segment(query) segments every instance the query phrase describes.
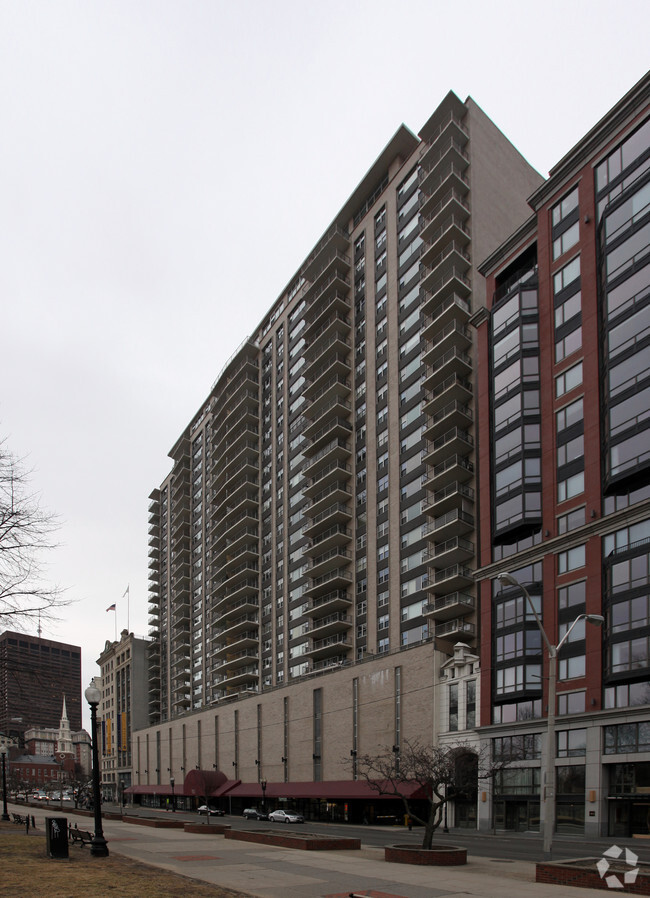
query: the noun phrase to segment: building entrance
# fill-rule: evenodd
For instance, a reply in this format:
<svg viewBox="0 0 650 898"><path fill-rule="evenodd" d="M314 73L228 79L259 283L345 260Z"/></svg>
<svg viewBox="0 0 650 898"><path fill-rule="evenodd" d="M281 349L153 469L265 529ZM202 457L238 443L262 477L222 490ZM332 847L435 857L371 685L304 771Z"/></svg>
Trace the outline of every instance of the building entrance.
<svg viewBox="0 0 650 898"><path fill-rule="evenodd" d="M496 800L494 804L494 829L518 832L534 831L538 833L540 824L540 807L539 800L533 799L512 798Z"/></svg>

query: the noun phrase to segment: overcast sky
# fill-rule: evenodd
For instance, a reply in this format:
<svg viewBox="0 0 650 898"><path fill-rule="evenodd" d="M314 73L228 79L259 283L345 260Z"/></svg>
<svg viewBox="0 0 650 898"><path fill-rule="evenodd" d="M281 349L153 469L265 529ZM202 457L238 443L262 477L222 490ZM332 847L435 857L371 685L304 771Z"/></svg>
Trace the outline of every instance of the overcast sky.
<svg viewBox="0 0 650 898"><path fill-rule="evenodd" d="M251 0L110 0L0 0L0 303L0 433L33 470L33 485L63 522L49 572L74 603L42 635L82 645L84 687L98 670L94 664L106 640L114 637L115 619L105 609L116 601L118 632L127 625L125 590L130 583L130 630L147 634L147 497L171 468L167 453L206 395L227 358L254 329L402 121L416 134L449 90L475 100L534 166L544 175L645 72L649 61L650 4L645 0L474 2Z"/></svg>

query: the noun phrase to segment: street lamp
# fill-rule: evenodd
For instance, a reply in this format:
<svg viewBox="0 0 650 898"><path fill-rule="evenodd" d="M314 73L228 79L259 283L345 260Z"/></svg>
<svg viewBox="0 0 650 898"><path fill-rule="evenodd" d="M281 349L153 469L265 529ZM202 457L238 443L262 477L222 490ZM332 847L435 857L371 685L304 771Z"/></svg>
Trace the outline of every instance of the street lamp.
<svg viewBox="0 0 650 898"><path fill-rule="evenodd" d="M97 708L101 698L101 691L92 683L85 691L85 697L90 706L91 714L92 752L93 763L92 768L94 815L95 832L90 848L91 855L95 857L107 857L109 853L106 841L104 837L102 827L99 764L97 738Z"/></svg>
<svg viewBox="0 0 650 898"><path fill-rule="evenodd" d="M121 795L121 805L122 811L124 810L125 802L125 783L124 779L120 779Z"/></svg>
<svg viewBox="0 0 650 898"><path fill-rule="evenodd" d="M555 731L556 705L557 659L559 652L568 639L573 629L580 621L584 620L597 626L602 626L604 618L601 614L579 614L568 628L562 638L556 646L552 645L547 635L528 591L514 576L507 572L500 572L496 577L503 585L517 587L522 591L533 613L535 620L547 649L549 665L549 675L547 721L546 759L543 825L543 848L546 856L550 856L555 822Z"/></svg>
<svg viewBox="0 0 650 898"><path fill-rule="evenodd" d="M267 781L264 779L262 779L260 784L261 786L263 799L262 797L262 812L265 813L265 794L267 786Z"/></svg>
<svg viewBox="0 0 650 898"><path fill-rule="evenodd" d="M0 748L0 752L2 759L2 774L3 796L3 806L2 821L10 821L7 805L6 771L6 759L8 752L8 748L6 744L3 744Z"/></svg>
<svg viewBox="0 0 650 898"><path fill-rule="evenodd" d="M175 795L174 793L175 781L174 776L170 777L170 783L172 794L172 812L175 812Z"/></svg>

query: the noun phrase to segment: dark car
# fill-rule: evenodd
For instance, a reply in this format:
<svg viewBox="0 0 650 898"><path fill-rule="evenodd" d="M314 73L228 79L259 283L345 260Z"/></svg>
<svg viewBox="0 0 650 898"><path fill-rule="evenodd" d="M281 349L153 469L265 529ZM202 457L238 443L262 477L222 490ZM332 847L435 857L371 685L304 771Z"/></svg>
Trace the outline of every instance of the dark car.
<svg viewBox="0 0 650 898"><path fill-rule="evenodd" d="M198 815L215 816L224 816L225 812L219 808L213 808L206 805L203 805L198 808Z"/></svg>
<svg viewBox="0 0 650 898"><path fill-rule="evenodd" d="M266 813L255 808L248 808L243 811L243 817L247 819L266 820L268 819L268 815Z"/></svg>

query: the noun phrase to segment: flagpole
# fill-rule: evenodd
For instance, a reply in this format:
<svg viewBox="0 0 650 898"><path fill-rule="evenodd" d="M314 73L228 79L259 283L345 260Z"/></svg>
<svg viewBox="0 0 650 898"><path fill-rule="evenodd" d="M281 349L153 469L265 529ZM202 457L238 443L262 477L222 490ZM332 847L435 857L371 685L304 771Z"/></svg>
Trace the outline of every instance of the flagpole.
<svg viewBox="0 0 650 898"><path fill-rule="evenodd" d="M130 584L127 584L127 587L122 597L123 599L126 595L127 601L127 632L130 632Z"/></svg>

